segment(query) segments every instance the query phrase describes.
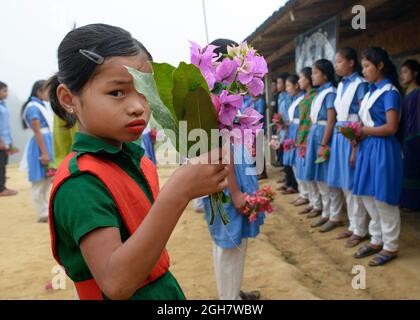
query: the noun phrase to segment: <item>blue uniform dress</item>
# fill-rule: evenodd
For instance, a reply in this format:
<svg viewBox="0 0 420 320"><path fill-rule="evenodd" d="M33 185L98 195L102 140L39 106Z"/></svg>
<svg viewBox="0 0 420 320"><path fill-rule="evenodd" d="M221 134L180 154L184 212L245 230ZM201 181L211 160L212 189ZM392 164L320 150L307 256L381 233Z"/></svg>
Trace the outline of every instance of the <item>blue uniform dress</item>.
<svg viewBox="0 0 420 320"><path fill-rule="evenodd" d="M289 95L285 92L282 92L279 96L278 100L279 112L281 114L283 121L287 123L289 121L288 110L292 102L293 97ZM286 130L282 129L281 128L279 135L280 144L281 143L283 143L286 136Z"/></svg>
<svg viewBox="0 0 420 320"><path fill-rule="evenodd" d="M376 200L384 202L390 205L397 206L399 202L403 178L403 165L400 144L395 135L385 137L373 136L366 137L360 144L357 155L356 166L354 175L353 194L361 196L370 196L375 198ZM401 95L393 89L382 94L375 102L369 111L375 126L376 127L386 124L386 112L390 110L395 110L400 112L401 102ZM390 79L385 79L377 84L370 84L368 94L373 94L376 90L380 89L385 85L391 83Z"/></svg>
<svg viewBox="0 0 420 320"><path fill-rule="evenodd" d="M350 167L350 160L352 149L350 142L341 134L337 128L335 128L331 144L331 150L328 168L328 178L327 182L328 186L347 190L351 190L353 185L354 168ZM358 115L360 104L368 89L368 82L359 83L349 109L349 115L358 119ZM356 73L347 78L343 78L343 85L342 96L351 83L351 82L356 80L360 76ZM344 121L338 121L335 126L343 126L349 122Z"/></svg>
<svg viewBox="0 0 420 320"><path fill-rule="evenodd" d="M293 119L290 119L289 118L290 123L286 135L286 139L293 139L296 143L298 132L299 124L293 123L294 119L299 120L299 108L297 105L294 111ZM296 161L296 157L297 153L296 148L287 151L283 151L283 164L287 166L294 166ZM292 103L293 102L301 97L306 93L302 92L293 97Z"/></svg>
<svg viewBox="0 0 420 320"><path fill-rule="evenodd" d="M7 106L3 100L0 100L0 138L2 139L3 143L10 146L12 144L12 140L10 124L10 114L9 110Z"/></svg>
<svg viewBox="0 0 420 320"><path fill-rule="evenodd" d="M28 175L29 181L33 182L40 181L46 178L46 167L42 165L39 159L41 156L41 151L36 141L34 135L29 142L27 158L28 164ZM46 108L46 107L42 100L32 97L32 100L27 106L25 118L26 122L30 124L32 130L32 120L40 120L40 128L48 128L48 124L46 120L38 108L34 103L38 103ZM54 161L53 154L53 140L51 131L47 133L42 133L43 139L49 155L51 163Z"/></svg>
<svg viewBox="0 0 420 320"><path fill-rule="evenodd" d="M318 164L315 163L318 157L318 150L322 141L326 127L327 126L315 123L311 127L308 135L303 178L304 181L310 181L327 182L328 170L328 161ZM324 99L316 121L327 121L327 110L334 108L334 103L336 96L336 92L331 92L326 95ZM314 100L315 101L318 95L323 91L333 86L331 82L328 82L318 88L318 93Z"/></svg>
<svg viewBox="0 0 420 320"><path fill-rule="evenodd" d="M146 156L155 164L157 163L155 152L150 133L146 133L141 136L141 145L142 147L145 151Z"/></svg>
<svg viewBox="0 0 420 320"><path fill-rule="evenodd" d="M212 226L210 223L212 211L209 198L207 196L204 200L205 217L211 236L215 244L221 248L228 249L234 248L240 245L243 238L255 238L260 232L260 227L264 222L264 214L257 214L257 220L253 222L249 222L247 217L236 210L232 201L224 205L224 209L231 222L224 226L217 212ZM250 155L245 148L239 147L235 149L234 156L235 166L234 164L236 178L238 186L241 191L251 195L259 189L254 167L250 160ZM227 189L223 191L227 195L231 195Z"/></svg>

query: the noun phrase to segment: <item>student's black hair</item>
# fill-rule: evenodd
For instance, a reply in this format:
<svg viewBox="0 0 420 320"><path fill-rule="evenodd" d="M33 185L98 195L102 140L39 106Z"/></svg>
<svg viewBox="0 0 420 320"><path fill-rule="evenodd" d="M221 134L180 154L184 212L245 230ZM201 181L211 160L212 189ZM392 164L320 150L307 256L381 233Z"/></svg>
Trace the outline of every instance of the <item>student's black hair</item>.
<svg viewBox="0 0 420 320"><path fill-rule="evenodd" d="M103 24L92 24L74 29L65 36L58 48L58 72L48 81L50 101L53 111L62 119L66 122L66 127L70 128L76 123L76 117L67 113L60 103L56 94L57 88L60 84L64 84L75 94L79 94L87 82L92 79L98 66L98 64L87 58L79 52L80 49L91 51L104 58L120 56L134 56L140 53L144 53L151 61L153 59L147 49L127 31L119 27Z"/></svg>
<svg viewBox="0 0 420 320"><path fill-rule="evenodd" d="M361 77L362 75L362 67L358 58L358 55L356 50L350 47L344 47L337 50L337 53L345 59L349 61L353 60L354 64L353 72L357 72Z"/></svg>
<svg viewBox="0 0 420 320"><path fill-rule="evenodd" d="M276 78L277 79L282 79L285 83L288 77L289 77L289 73L287 72L283 72L279 74L278 74Z"/></svg>
<svg viewBox="0 0 420 320"><path fill-rule="evenodd" d="M289 75L286 80L287 81L288 81L294 85L298 84L299 76L294 74L293 75Z"/></svg>
<svg viewBox="0 0 420 320"><path fill-rule="evenodd" d="M1 81L0 82L0 90L1 90L8 87L7 84Z"/></svg>
<svg viewBox="0 0 420 320"><path fill-rule="evenodd" d="M28 127L23 117L23 114L26 107L33 97L35 97L39 98L38 94L37 96L39 90L45 89L46 84L46 80L39 80L35 82L32 87L31 92L26 102L22 105L21 110L21 118L23 129L27 129Z"/></svg>
<svg viewBox="0 0 420 320"><path fill-rule="evenodd" d="M330 82L335 86L337 85L337 83L335 75L335 70L333 65L332 62L326 59L319 59L312 65L319 70L325 75L327 76L327 81Z"/></svg>
<svg viewBox="0 0 420 320"><path fill-rule="evenodd" d="M402 90L399 81L399 77L396 66L391 60L386 50L379 47L369 47L362 53L362 58L367 60L374 64L377 68L382 61L384 66L383 69L383 73L384 77L388 78L397 89L402 93Z"/></svg>
<svg viewBox="0 0 420 320"><path fill-rule="evenodd" d="M309 80L311 88L312 87L314 87L312 79L312 69L309 67L304 67L301 71L301 72L304 76L305 78Z"/></svg>
<svg viewBox="0 0 420 320"><path fill-rule="evenodd" d="M218 47L213 51L219 56L220 54L220 56L217 61L221 61L223 58L221 55L227 54L227 47L230 46L238 46L239 44L231 39L220 38L213 40L210 44L210 45L214 45Z"/></svg>
<svg viewBox="0 0 420 320"><path fill-rule="evenodd" d="M420 65L418 61L413 59L408 59L403 63L401 67L406 67L412 71L414 75L416 72L417 74L417 75L415 79L416 84L419 85L420 85Z"/></svg>

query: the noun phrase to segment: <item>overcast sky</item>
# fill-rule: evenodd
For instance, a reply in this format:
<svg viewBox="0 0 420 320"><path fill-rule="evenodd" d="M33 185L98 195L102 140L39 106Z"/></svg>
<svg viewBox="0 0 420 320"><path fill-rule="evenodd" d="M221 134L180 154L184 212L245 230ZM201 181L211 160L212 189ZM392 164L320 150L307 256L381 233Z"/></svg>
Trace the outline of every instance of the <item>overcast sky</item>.
<svg viewBox="0 0 420 320"><path fill-rule="evenodd" d="M202 4L202 0L70 0L2 0L0 10L0 80L8 83L11 94L21 100L26 99L34 81L47 78L57 70L56 50L61 40L72 27L74 22L79 26L98 22L116 25L128 30L147 47L156 61L174 64L189 60L189 39L202 44L206 43ZM275 11L284 4L285 0L205 0L210 41L219 37L229 38L240 41L247 37Z"/></svg>

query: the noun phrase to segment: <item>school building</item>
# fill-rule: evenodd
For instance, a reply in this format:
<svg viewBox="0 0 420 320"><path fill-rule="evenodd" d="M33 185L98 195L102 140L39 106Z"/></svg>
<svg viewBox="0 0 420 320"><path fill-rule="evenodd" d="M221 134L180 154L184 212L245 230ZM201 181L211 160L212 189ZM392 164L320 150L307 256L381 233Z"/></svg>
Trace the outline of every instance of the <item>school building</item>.
<svg viewBox="0 0 420 320"><path fill-rule="evenodd" d="M298 73L303 67L310 66L318 59L325 58L334 62L335 52L337 48L348 46L355 48L360 54L364 48L371 46L378 46L386 49L397 66L407 59L412 58L420 59L420 0L289 0L285 5L275 12L252 33L245 40L266 58L269 68L269 73L266 80L266 93L267 101L271 101L270 82L280 72ZM272 113L268 112L269 118Z"/></svg>

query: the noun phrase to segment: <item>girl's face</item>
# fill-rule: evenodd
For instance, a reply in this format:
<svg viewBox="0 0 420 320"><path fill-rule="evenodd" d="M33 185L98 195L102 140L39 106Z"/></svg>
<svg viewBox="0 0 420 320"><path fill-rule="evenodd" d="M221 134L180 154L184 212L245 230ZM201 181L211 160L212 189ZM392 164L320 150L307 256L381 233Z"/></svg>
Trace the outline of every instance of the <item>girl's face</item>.
<svg viewBox="0 0 420 320"><path fill-rule="evenodd" d="M415 81L415 79L416 75L412 72L412 70L405 66L404 65L401 69L400 77L401 83L404 87L407 87Z"/></svg>
<svg viewBox="0 0 420 320"><path fill-rule="evenodd" d="M150 107L145 97L137 92L134 86L132 77L128 72L125 66L131 67L145 73L152 73L151 67L143 53L136 56L122 57L112 57L106 60L102 65L98 67L97 74L85 86L82 90L80 96L76 98L76 114L78 118L80 131L100 138L116 146L120 146L122 141L134 141L138 139L148 123L151 113Z"/></svg>
<svg viewBox="0 0 420 320"><path fill-rule="evenodd" d="M8 96L8 89L9 88L5 87L1 89L0 90L0 100L5 100Z"/></svg>
<svg viewBox="0 0 420 320"><path fill-rule="evenodd" d="M383 67L383 63L382 62L377 66L379 67L376 66L370 61L366 59L362 59L363 75L367 82L371 83L375 83L382 79L383 78L382 71Z"/></svg>
<svg viewBox="0 0 420 320"><path fill-rule="evenodd" d="M315 87L316 86L320 86L326 83L328 80L325 74L322 73L319 69L314 66L312 68L312 81Z"/></svg>
<svg viewBox="0 0 420 320"><path fill-rule="evenodd" d="M354 71L354 61L345 59L341 54L337 53L336 56L335 63L336 61L336 72L338 76L342 77L346 76L350 76Z"/></svg>
<svg viewBox="0 0 420 320"><path fill-rule="evenodd" d="M287 91L288 95L293 96L297 95L299 92L299 86L298 84L294 84L291 82L287 80L286 83L286 93Z"/></svg>
<svg viewBox="0 0 420 320"><path fill-rule="evenodd" d="M302 73L300 73L298 82L299 86L302 90L306 90L310 89L310 80L306 78L304 74Z"/></svg>
<svg viewBox="0 0 420 320"><path fill-rule="evenodd" d="M277 81L277 91L279 92L283 92L285 89L285 83L283 79L282 78L278 78Z"/></svg>
<svg viewBox="0 0 420 320"><path fill-rule="evenodd" d="M48 88L42 88L37 91L37 97L42 100L45 101L49 101L49 97L48 90L49 92Z"/></svg>

